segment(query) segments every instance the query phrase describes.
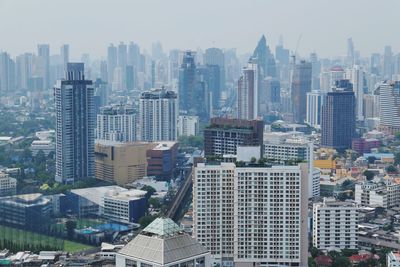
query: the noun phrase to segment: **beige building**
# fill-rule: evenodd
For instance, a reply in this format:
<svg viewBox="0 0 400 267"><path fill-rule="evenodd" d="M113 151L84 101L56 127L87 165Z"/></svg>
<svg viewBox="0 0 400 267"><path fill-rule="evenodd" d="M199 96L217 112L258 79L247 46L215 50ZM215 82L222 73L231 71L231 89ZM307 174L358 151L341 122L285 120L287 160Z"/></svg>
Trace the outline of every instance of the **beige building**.
<svg viewBox="0 0 400 267"><path fill-rule="evenodd" d="M95 172L96 178L103 180L117 183L119 185L124 185L130 183L147 175L147 160L146 153L151 144L147 143L125 143L103 140L96 140L95 149Z"/></svg>

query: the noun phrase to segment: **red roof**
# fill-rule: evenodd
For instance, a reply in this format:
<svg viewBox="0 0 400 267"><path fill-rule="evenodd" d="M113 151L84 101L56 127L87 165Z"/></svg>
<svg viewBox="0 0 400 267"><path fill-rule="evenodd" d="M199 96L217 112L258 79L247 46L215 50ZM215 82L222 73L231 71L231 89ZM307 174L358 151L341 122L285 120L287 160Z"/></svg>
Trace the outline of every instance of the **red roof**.
<svg viewBox="0 0 400 267"><path fill-rule="evenodd" d="M320 255L322 256L318 256L314 259L317 266L331 266L333 261L332 260L329 256L325 255Z"/></svg>
<svg viewBox="0 0 400 267"><path fill-rule="evenodd" d="M369 259L372 257L370 254L364 254L360 255L356 254L357 255L353 255L349 257L350 262L355 263L357 263L368 260Z"/></svg>

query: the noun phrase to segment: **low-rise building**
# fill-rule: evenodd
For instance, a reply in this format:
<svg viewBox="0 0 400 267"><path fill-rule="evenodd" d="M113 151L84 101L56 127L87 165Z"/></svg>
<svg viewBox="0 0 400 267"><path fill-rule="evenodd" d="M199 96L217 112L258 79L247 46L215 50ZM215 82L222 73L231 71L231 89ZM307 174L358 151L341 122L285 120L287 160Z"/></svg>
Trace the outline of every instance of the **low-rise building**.
<svg viewBox="0 0 400 267"><path fill-rule="evenodd" d="M9 175L5 173L1 172L0 173L0 197L12 195L16 195L17 181L15 178L9 177Z"/></svg>
<svg viewBox="0 0 400 267"><path fill-rule="evenodd" d="M125 223L132 222L137 223L140 217L144 215L146 211L147 205L146 191L131 189L131 190L116 186L104 186L100 187L95 187L79 189L74 189L67 193L61 199L60 207L61 213L73 213L79 217L96 216L104 217L116 222Z"/></svg>
<svg viewBox="0 0 400 267"><path fill-rule="evenodd" d="M333 198L324 198L323 202L315 203L313 207L313 246L319 249L329 251L339 249L357 249L357 212L358 208L356 204L352 202L343 202L337 201Z"/></svg>
<svg viewBox="0 0 400 267"><path fill-rule="evenodd" d="M147 175L150 176L167 177L171 176L176 164L176 160L178 152L178 143L171 141L163 141L161 142L153 143L153 146L147 150Z"/></svg>
<svg viewBox="0 0 400 267"><path fill-rule="evenodd" d="M178 136L195 136L199 134L199 118L200 117L196 116L181 115L178 119Z"/></svg>
<svg viewBox="0 0 400 267"><path fill-rule="evenodd" d="M147 150L152 146L148 143L126 143L104 140L96 140L95 149L95 174L97 179L99 179L115 183L119 185L125 185L147 176L147 155L146 157Z"/></svg>
<svg viewBox="0 0 400 267"><path fill-rule="evenodd" d="M116 254L116 267L133 267L137 266L144 267L195 267L207 267L211 266L211 257L209 252L197 241L182 231L183 230L169 218L157 218L138 235Z"/></svg>
<svg viewBox="0 0 400 267"><path fill-rule="evenodd" d="M355 185L355 202L361 205L366 206L387 208L391 208L400 205L400 183L394 180L385 180L380 182L372 182L368 181L360 183Z"/></svg>
<svg viewBox="0 0 400 267"><path fill-rule="evenodd" d="M48 156L51 152L55 152L55 144L53 141L49 140L37 140L33 141L30 147L30 149L32 153L33 156L36 156L39 151L43 151L46 156Z"/></svg>
<svg viewBox="0 0 400 267"><path fill-rule="evenodd" d="M30 194L10 196L6 197L0 198L0 222L3 223L25 228L28 229L36 229L47 221L52 211L52 207L51 198L38 193L34 194Z"/></svg>

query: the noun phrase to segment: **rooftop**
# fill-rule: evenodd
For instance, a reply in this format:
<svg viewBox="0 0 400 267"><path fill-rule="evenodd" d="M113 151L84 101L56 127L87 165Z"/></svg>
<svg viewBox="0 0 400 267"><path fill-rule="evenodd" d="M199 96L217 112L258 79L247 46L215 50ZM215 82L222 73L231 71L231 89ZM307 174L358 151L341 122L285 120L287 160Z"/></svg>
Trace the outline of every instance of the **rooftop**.
<svg viewBox="0 0 400 267"><path fill-rule="evenodd" d="M169 218L157 218L137 236L123 248L119 252L119 254L126 255L140 260L154 263L159 265L163 265L175 262L195 256L200 255L207 254L208 252L205 248L194 239L187 234L183 233L182 229Z"/></svg>

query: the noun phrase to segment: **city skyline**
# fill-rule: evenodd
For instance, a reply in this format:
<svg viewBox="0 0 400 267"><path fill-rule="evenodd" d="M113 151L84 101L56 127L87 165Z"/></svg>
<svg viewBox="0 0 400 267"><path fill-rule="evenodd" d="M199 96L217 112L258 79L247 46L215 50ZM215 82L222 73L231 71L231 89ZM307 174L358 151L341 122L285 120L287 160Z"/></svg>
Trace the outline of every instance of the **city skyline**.
<svg viewBox="0 0 400 267"><path fill-rule="evenodd" d="M121 40L126 42L133 40L150 52L152 43L162 42L164 51L175 48L184 49L192 49L212 47L229 48L236 47L240 54L252 52L254 44L264 33L268 43L272 48L279 43L279 37L283 36L284 44L292 51L296 50L298 39L302 35L298 48L299 55L306 56L315 50L321 57L332 57L346 55L346 38L353 38L355 49L360 51L363 56L375 52L383 52L384 45L392 45L394 51L400 51L400 46L396 35L390 33L396 31L395 12L400 6L400 2L394 0L385 1L385 5L358 0L349 2L344 0L334 1L314 1L310 0L294 2L284 1L269 1L235 2L219 1L211 4L210 0L202 1L201 5L186 5L182 0L166 1L155 0L143 2L136 1L130 2L120 0L116 2L92 1L79 2L79 10L77 0L67 2L43 0L41 6L34 2L2 0L0 4L0 33L2 40L1 50L15 55L28 51L34 51L37 43L49 43L56 52L63 43L71 44L71 59L76 61L84 53L91 52L93 57L105 57L108 44L112 42L117 43ZM66 20L59 16L60 9L64 13L74 14L74 20ZM376 10L385 15L376 19ZM95 10L87 20L87 11ZM17 25L18 33L14 30ZM29 35L29 42L25 39ZM19 14L17 20L15 14ZM80 22L84 19L85 23Z"/></svg>

